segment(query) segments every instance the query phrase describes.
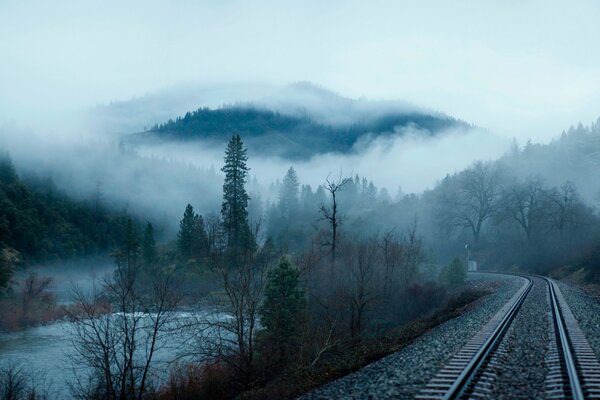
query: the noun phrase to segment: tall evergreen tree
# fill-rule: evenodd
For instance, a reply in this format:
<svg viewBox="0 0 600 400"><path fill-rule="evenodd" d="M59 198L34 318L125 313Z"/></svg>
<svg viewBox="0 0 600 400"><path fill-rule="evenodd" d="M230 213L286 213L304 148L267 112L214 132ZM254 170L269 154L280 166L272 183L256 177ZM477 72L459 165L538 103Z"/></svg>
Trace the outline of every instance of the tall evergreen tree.
<svg viewBox="0 0 600 400"><path fill-rule="evenodd" d="M282 216L290 221L298 210L299 202L299 191L300 185L298 177L293 167L290 167L287 172L283 180L279 195L279 205Z"/></svg>
<svg viewBox="0 0 600 400"><path fill-rule="evenodd" d="M183 219L180 222L180 229L178 233L178 246L180 253L183 257L200 259L206 256L208 252L209 241L203 217L200 215L195 213L192 206L188 204L184 213Z"/></svg>
<svg viewBox="0 0 600 400"><path fill-rule="evenodd" d="M270 272L265 291L265 300L260 310L261 322L265 328L266 338L269 343L269 348L273 351L272 358L275 364L284 363L287 357L297 353L297 347L300 337L300 328L302 324L306 303L305 295L299 285L299 272L283 257L278 266Z"/></svg>
<svg viewBox="0 0 600 400"><path fill-rule="evenodd" d="M229 142L226 151L225 160L225 164L221 170L225 173L225 178L223 188L223 200L221 213L222 217L222 226L228 254L232 257L231 261L235 263L239 262L242 255L247 251L253 248L255 244L249 226L247 209L249 197L245 189L245 185L249 169L246 164L247 160L247 151L244 147L239 135L234 135Z"/></svg>
<svg viewBox="0 0 600 400"><path fill-rule="evenodd" d="M193 207L189 204L186 207L183 218L180 222L180 228L178 234L178 247L181 254L185 257L192 257L196 231L198 222L198 217L194 211Z"/></svg>
<svg viewBox="0 0 600 400"><path fill-rule="evenodd" d="M143 242L142 249L142 254L145 267L146 266L151 266L155 264L157 259L157 254L153 228L152 224L148 222L145 229Z"/></svg>

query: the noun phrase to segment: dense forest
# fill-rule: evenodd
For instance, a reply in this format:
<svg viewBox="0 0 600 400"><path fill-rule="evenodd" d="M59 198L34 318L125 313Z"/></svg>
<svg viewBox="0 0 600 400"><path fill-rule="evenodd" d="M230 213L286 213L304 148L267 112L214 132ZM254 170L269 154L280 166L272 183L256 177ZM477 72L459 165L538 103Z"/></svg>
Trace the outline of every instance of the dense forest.
<svg viewBox="0 0 600 400"><path fill-rule="evenodd" d="M307 158L316 154L331 152L350 152L359 139L366 138L370 135L375 136L395 134L405 128L424 132L428 135L434 135L446 129L469 127L466 123L444 115L435 115L422 112L393 112L347 125L334 125L317 122L308 115L302 116L292 116L269 110L257 108L249 105L224 107L217 109L202 108L161 124L157 124L150 129L149 133L163 139L188 141L189 140L206 140L225 143L228 138L228 132L236 132L244 137L247 145L255 154L270 155L277 155L288 158Z"/></svg>
<svg viewBox="0 0 600 400"><path fill-rule="evenodd" d="M17 251L26 262L49 262L77 257L93 255L111 250L118 243L128 220L125 214L108 210L99 198L86 201L75 201L55 186L51 180L31 178L26 183L18 176L10 158L5 153L0 160L0 246L4 248L8 247Z"/></svg>

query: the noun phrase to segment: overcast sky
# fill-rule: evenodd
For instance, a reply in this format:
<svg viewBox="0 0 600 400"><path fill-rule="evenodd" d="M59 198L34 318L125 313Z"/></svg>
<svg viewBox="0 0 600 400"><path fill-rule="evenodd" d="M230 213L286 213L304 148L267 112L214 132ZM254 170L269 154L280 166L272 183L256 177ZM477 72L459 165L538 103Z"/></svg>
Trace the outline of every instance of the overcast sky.
<svg viewBox="0 0 600 400"><path fill-rule="evenodd" d="M45 118L65 110L84 109L100 103L138 96L183 82L215 83L256 82L279 84L308 80L347 96L377 99L401 99L456 116L506 136L545 141L578 120L587 124L600 116L600 2L554 1L380 1L206 1L52 1L0 1L0 122L11 121L26 125L28 119Z"/></svg>

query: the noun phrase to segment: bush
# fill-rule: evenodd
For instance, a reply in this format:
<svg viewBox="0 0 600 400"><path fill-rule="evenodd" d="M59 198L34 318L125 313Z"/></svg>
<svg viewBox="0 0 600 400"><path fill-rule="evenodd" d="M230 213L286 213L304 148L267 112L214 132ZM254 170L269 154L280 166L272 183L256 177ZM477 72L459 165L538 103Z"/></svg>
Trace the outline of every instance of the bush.
<svg viewBox="0 0 600 400"><path fill-rule="evenodd" d="M172 400L219 399L228 399L233 397L235 393L235 389L231 384L233 377L233 373L227 364L218 362L202 364L188 364L176 366L173 370L167 384L157 397L161 400Z"/></svg>
<svg viewBox="0 0 600 400"><path fill-rule="evenodd" d="M464 284L467 272L459 257L455 257L450 264L444 267L441 273L441 277L444 282L451 286L458 286Z"/></svg>

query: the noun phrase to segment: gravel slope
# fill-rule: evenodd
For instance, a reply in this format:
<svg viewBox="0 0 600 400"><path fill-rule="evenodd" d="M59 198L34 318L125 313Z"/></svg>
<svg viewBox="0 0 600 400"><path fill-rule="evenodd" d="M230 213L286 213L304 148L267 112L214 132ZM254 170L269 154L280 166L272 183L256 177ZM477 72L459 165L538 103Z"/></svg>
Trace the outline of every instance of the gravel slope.
<svg viewBox="0 0 600 400"><path fill-rule="evenodd" d="M597 358L600 354L600 303L599 299L586 292L580 287L575 285L562 282L557 282L563 295L579 324L579 325L597 356Z"/></svg>
<svg viewBox="0 0 600 400"><path fill-rule="evenodd" d="M483 298L478 305L457 318L448 321L417 339L412 345L371 364L356 372L317 389L301 397L301 399L364 399L395 398L406 399L413 398L418 392L452 355L462 347L512 296L524 283L523 278L486 274L473 274L472 280L500 281L501 285L494 293Z"/></svg>

